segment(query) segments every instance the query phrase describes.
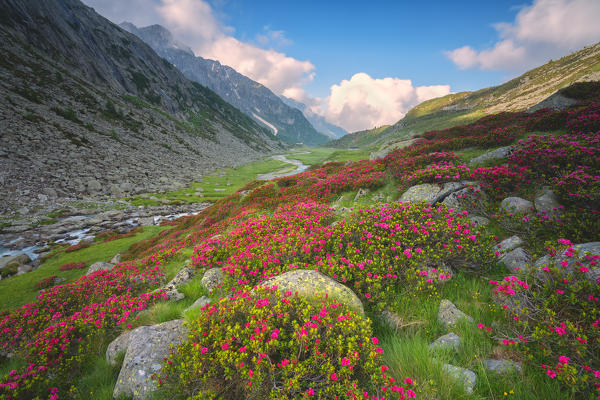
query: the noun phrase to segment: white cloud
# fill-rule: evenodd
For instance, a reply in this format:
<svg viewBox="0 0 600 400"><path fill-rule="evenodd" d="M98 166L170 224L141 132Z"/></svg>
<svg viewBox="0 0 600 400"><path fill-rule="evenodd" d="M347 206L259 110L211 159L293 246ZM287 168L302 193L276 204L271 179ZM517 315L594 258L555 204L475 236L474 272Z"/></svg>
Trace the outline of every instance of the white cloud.
<svg viewBox="0 0 600 400"><path fill-rule="evenodd" d="M374 79L365 73L357 73L348 80L344 80L338 84L331 86L329 96L324 99L316 99L310 104L311 110L323 116L329 121L340 126L349 131L356 131L394 123L403 117L406 112L419 103L428 99L445 95L450 93L450 86L443 85L414 87L411 81L395 78Z"/></svg>
<svg viewBox="0 0 600 400"><path fill-rule="evenodd" d="M535 66L546 62L551 58L557 58L582 47L600 41L600 25L597 20L600 13L600 0L535 0L531 6L523 7L517 15L514 23L499 23L494 26L499 35L499 41L491 48L478 51L469 46L464 46L445 53L460 69L478 68L484 70L508 70L521 72Z"/></svg>
<svg viewBox="0 0 600 400"><path fill-rule="evenodd" d="M168 28L172 30L182 41L190 45L196 54L202 57L217 60L223 64L230 66L239 72L264 85L279 95L288 90L302 87L313 79L315 66L308 61L298 60L272 48L264 49L253 44L241 41L231 36L232 28L224 26L215 17L210 5L204 0L161 0L161 4L156 9ZM263 29L263 33L256 38L258 42L264 45L284 46L291 43L285 36L283 31L271 30L268 26Z"/></svg>

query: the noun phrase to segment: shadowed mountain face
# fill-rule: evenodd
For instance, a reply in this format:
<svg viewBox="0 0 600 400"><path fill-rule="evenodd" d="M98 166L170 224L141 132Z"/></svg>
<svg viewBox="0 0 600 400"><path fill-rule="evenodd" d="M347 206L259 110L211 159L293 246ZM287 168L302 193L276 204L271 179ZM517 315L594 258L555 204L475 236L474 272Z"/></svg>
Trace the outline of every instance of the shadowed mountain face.
<svg viewBox="0 0 600 400"><path fill-rule="evenodd" d="M117 196L178 186L217 168L242 163L282 148L282 144L270 131L224 101L212 91L187 79L170 63L160 57L143 41L113 24L77 0L0 0L0 174L1 196L0 213L13 209L17 206L38 206L44 202L90 197Z"/></svg>
<svg viewBox="0 0 600 400"><path fill-rule="evenodd" d="M138 28L130 23L126 22L119 25L124 29L136 35L148 44L159 54L175 66L189 79L199 83L213 90L225 100L273 132L277 137L286 142L294 144L299 142L311 145L326 143L328 137L318 132L298 109L289 106L267 88L239 73L232 68L221 64L217 61L196 57L189 47L178 42L174 39L170 31L159 25Z"/></svg>
<svg viewBox="0 0 600 400"><path fill-rule="evenodd" d="M336 125L329 123L324 117L313 112L304 104L289 98L283 96L281 97L282 101L292 107L296 108L302 111L307 120L320 132L324 134L333 139L340 138L349 133L342 128Z"/></svg>

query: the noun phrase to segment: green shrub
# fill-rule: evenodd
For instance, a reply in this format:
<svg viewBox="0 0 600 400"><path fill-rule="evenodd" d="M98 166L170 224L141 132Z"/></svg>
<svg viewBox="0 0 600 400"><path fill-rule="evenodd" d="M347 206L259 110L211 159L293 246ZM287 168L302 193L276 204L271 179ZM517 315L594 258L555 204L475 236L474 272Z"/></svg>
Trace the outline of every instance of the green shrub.
<svg viewBox="0 0 600 400"><path fill-rule="evenodd" d="M395 384L395 380L386 374L387 367L381 364L381 349L377 338L371 337L370 323L333 299L325 299L319 304L310 303L289 293L277 302L272 289L256 289L253 293L239 292L235 295L205 307L199 318L190 324L190 333L187 341L177 347L167 360L159 376L159 385L176 398L201 399L302 399L363 398L363 392L380 397L385 390L386 398L395 399L414 396L413 392ZM412 383L408 378L405 382Z"/></svg>

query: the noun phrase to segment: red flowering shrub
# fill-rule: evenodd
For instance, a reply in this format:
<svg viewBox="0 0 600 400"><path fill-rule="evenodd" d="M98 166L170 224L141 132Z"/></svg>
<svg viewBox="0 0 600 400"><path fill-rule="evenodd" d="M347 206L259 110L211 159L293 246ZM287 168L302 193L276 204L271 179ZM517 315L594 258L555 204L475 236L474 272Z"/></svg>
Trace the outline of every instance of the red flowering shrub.
<svg viewBox="0 0 600 400"><path fill-rule="evenodd" d="M73 262L71 263L64 264L58 267L58 270L63 271L65 271L75 269L82 269L86 267L85 263L82 262L78 263Z"/></svg>
<svg viewBox="0 0 600 400"><path fill-rule="evenodd" d="M255 289L253 293L239 292L214 304L206 305L198 319L189 324L190 332L188 339L174 350L159 375L159 385L168 391L196 399L309 399L361 398L374 396L389 399L401 399L416 397L410 387L412 380L397 381L386 373L388 369L381 361L383 350L378 346L379 342L372 334L369 321L332 299L325 299L315 304L288 293L278 301L271 289Z"/></svg>
<svg viewBox="0 0 600 400"><path fill-rule="evenodd" d="M44 278L34 285L38 289L45 289L54 286L54 281L57 277L56 275L52 275Z"/></svg>
<svg viewBox="0 0 600 400"><path fill-rule="evenodd" d="M548 248L551 255L539 271L523 270L520 275L507 277L502 281L490 281L495 287L494 291L504 303L503 307L512 318L512 329L504 332L504 343L520 348L546 372L549 378L559 380L578 398L596 398L600 389L600 308L597 304L600 300L600 284L593 279L591 271L598 268L599 256L592 256L580 253L570 246L570 241L560 239L558 248Z"/></svg>
<svg viewBox="0 0 600 400"><path fill-rule="evenodd" d="M68 252L72 252L85 248L89 247L91 244L92 243L84 242L80 242L80 243L73 245L70 246L64 249L63 252L68 253Z"/></svg>

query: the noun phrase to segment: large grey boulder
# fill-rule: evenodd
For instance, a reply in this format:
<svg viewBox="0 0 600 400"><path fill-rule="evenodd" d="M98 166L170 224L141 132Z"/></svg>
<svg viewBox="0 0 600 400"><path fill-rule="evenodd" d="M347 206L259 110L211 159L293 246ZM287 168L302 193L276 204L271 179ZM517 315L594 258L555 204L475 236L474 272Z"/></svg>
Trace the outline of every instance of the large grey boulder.
<svg viewBox="0 0 600 400"><path fill-rule="evenodd" d="M522 372L522 365L520 362L516 362L511 360L502 360L488 359L484 361L484 367L489 370L498 373L508 373L514 371L518 372Z"/></svg>
<svg viewBox="0 0 600 400"><path fill-rule="evenodd" d="M438 311L438 320L446 327L452 327L458 323L461 319L465 319L469 321L469 322L473 322L473 318L460 310L450 301L446 299L442 299Z"/></svg>
<svg viewBox="0 0 600 400"><path fill-rule="evenodd" d="M560 205L556 196L553 191L549 190L534 200L535 209L539 212L541 212L549 216L557 215L562 213L561 205Z"/></svg>
<svg viewBox="0 0 600 400"><path fill-rule="evenodd" d="M113 350L117 353L126 347L125 357L113 392L113 398L124 396L137 400L147 399L157 388L157 382L151 379L152 375L159 372L162 367L163 359L169 355L169 346L179 344L185 340L188 330L183 320L175 320L156 325L140 327L129 333L119 344L115 344Z"/></svg>
<svg viewBox="0 0 600 400"><path fill-rule="evenodd" d="M108 271L112 270L115 266L116 265L106 262L96 262L90 266L86 275L90 275L98 271Z"/></svg>
<svg viewBox="0 0 600 400"><path fill-rule="evenodd" d="M125 354L130 343L132 335L136 332L137 328L136 330L128 331L124 332L110 343L107 348L105 356L107 362L112 366L116 366L119 354Z"/></svg>
<svg viewBox="0 0 600 400"><path fill-rule="evenodd" d="M201 285L209 291L211 291L218 286L224 282L224 277L222 272L220 268L215 268L210 269L205 272L201 280Z"/></svg>
<svg viewBox="0 0 600 400"><path fill-rule="evenodd" d="M568 250L565 251L553 258L548 255L546 255L537 260L534 265L536 271L535 276L537 279L546 280L548 275L542 268L557 266L565 269L566 273L572 273L578 266L576 263L577 258L567 256L571 252ZM600 257L600 242L587 242L589 243L576 244L572 246L573 252L578 254L580 258L586 255L591 257L595 256ZM586 278L590 283L600 284L600 268L598 265L592 266L589 261L594 261L589 259L587 263L585 260L581 263L590 270L584 274ZM560 265L561 262L566 262L565 266Z"/></svg>
<svg viewBox="0 0 600 400"><path fill-rule="evenodd" d="M515 214L520 214L520 215L532 213L533 205L531 201L518 197L509 197L502 200L500 205L500 209L505 212Z"/></svg>
<svg viewBox="0 0 600 400"><path fill-rule="evenodd" d="M296 269L277 276L262 283L260 286L265 287L276 287L282 293L288 292L295 293L299 296L310 300L321 301L327 294L329 298L333 298L346 305L359 314L364 316L364 309L362 303L353 291L347 287L327 276L317 271L301 269Z"/></svg>
<svg viewBox="0 0 600 400"><path fill-rule="evenodd" d="M532 258L523 248L519 247L503 255L500 259L500 263L510 270L511 272L516 273L520 271L528 269L531 264Z"/></svg>
<svg viewBox="0 0 600 400"><path fill-rule="evenodd" d="M434 342L429 345L429 350L447 349L458 350L461 344L461 338L456 334L451 332L438 338Z"/></svg>
<svg viewBox="0 0 600 400"><path fill-rule="evenodd" d="M481 155L470 160L469 164L477 164L489 161L507 158L511 154L512 150L512 146L507 146L505 147L501 147L497 149L489 151Z"/></svg>
<svg viewBox="0 0 600 400"><path fill-rule="evenodd" d="M477 378L476 374L472 371L464 368L458 367L450 364L446 364L441 368L457 381L463 384L464 389L467 394L473 394L476 384Z"/></svg>

